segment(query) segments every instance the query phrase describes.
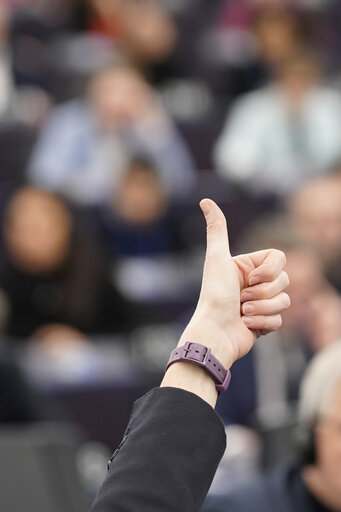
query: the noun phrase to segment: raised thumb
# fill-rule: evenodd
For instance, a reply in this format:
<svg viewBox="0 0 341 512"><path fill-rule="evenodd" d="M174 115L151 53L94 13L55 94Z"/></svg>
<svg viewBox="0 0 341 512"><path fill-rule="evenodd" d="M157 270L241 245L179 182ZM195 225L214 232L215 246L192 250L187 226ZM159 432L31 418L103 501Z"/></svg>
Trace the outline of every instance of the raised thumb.
<svg viewBox="0 0 341 512"><path fill-rule="evenodd" d="M222 211L215 202L210 199L204 199L200 202L200 206L205 216L207 228L207 244L206 257L220 256L225 257L230 254L228 235L226 220Z"/></svg>

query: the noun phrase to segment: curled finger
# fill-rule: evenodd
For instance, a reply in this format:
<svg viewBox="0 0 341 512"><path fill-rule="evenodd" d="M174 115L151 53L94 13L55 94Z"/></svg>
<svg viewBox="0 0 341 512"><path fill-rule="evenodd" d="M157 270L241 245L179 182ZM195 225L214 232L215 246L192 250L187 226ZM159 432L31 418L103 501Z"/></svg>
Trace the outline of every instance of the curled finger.
<svg viewBox="0 0 341 512"><path fill-rule="evenodd" d="M285 290L289 284L289 278L286 272L282 271L278 277L273 281L261 283L257 285L250 287L244 289L241 294L241 302L246 302L255 300L268 299L274 297Z"/></svg>
<svg viewBox="0 0 341 512"><path fill-rule="evenodd" d="M263 316L261 315L252 317L250 316L243 316L242 319L247 327L251 330L258 331L262 334L266 334L278 330L282 325L282 318L280 314L275 314L277 315Z"/></svg>
<svg viewBox="0 0 341 512"><path fill-rule="evenodd" d="M285 255L282 251L275 249L269 249L264 255L264 259L262 263L257 266L254 270L250 272L249 276L248 281L249 286L253 286L260 283L265 282L270 282L274 280L279 276L283 269L286 263L286 259ZM261 250L261 254L263 253Z"/></svg>
<svg viewBox="0 0 341 512"><path fill-rule="evenodd" d="M268 315L274 315L280 313L286 309L290 306L290 298L286 293L282 292L281 293L270 299L250 301L244 303L241 308L243 315L249 316Z"/></svg>

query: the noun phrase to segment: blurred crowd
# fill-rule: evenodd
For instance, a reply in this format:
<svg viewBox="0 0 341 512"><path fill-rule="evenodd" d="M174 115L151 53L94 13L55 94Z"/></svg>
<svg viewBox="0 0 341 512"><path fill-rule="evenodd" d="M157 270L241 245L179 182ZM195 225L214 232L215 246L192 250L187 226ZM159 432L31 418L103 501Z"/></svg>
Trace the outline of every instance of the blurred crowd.
<svg viewBox="0 0 341 512"><path fill-rule="evenodd" d="M219 410L227 425L240 425L238 470L252 471L250 442L258 455L259 434L291 420L303 370L315 352L341 338L341 35L341 3L335 0L0 0L0 329L3 349L0 377L19 386L17 361L25 368L29 354L43 364L30 364L30 372L63 381L63 367L76 380L88 382L109 373L106 347L118 342L129 348L128 359L135 357L139 370L153 368L155 383L170 346L193 310L199 289L205 242L204 224L197 205L202 196L216 200L227 215L233 253L273 247L286 251L292 306L285 314L282 331L261 341L246 359L235 365L229 395L220 399ZM40 419L32 396L23 380L22 391L0 391L0 423ZM91 373L88 360L97 361ZM165 339L165 349L155 347Z"/></svg>

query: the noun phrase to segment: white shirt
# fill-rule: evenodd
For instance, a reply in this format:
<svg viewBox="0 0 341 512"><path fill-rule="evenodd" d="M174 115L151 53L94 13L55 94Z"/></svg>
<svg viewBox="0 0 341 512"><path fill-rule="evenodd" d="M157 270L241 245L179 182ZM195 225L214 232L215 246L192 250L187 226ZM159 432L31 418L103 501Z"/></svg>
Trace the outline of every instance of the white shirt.
<svg viewBox="0 0 341 512"><path fill-rule="evenodd" d="M341 159L341 94L326 87L318 87L311 90L307 95L299 111L294 114L288 107L284 95L279 88L272 86L246 95L237 101L233 108L215 148L214 155L215 163L220 173L256 192L273 192L281 194L288 193L314 176L327 171Z"/></svg>

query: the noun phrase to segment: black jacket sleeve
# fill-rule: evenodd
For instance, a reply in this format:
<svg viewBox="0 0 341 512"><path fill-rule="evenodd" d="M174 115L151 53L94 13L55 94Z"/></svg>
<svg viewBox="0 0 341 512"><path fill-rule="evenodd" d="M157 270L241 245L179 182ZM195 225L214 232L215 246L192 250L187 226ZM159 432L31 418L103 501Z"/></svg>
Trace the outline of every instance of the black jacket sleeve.
<svg viewBox="0 0 341 512"><path fill-rule="evenodd" d="M194 394L175 388L156 388L136 402L122 443L113 458L108 475L93 505L92 512L192 512L199 511L201 507L226 446L225 430L219 417L207 403Z"/></svg>

